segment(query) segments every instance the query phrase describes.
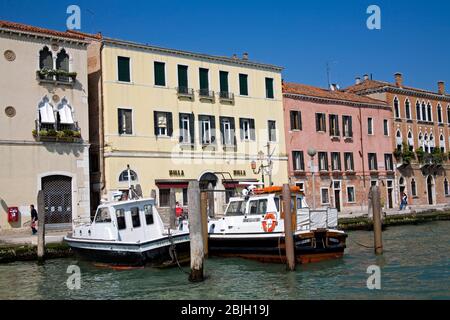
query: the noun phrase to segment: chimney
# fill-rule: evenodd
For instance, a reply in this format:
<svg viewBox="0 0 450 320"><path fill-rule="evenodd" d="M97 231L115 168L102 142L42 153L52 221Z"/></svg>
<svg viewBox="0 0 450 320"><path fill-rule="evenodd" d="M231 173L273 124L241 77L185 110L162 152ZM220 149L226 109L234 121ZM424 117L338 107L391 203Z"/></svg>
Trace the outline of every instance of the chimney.
<svg viewBox="0 0 450 320"><path fill-rule="evenodd" d="M395 85L398 87L402 87L403 83L403 78L402 74L397 72L396 74L395 72Z"/></svg>
<svg viewBox="0 0 450 320"><path fill-rule="evenodd" d="M363 77L364 81L370 80L369 79L369 75L367 74L366 73Z"/></svg>
<svg viewBox="0 0 450 320"><path fill-rule="evenodd" d="M232 59L237 60L238 58L237 54L233 54Z"/></svg>
<svg viewBox="0 0 450 320"><path fill-rule="evenodd" d="M445 83L443 81L439 81L438 84L438 94L443 95L445 94Z"/></svg>
<svg viewBox="0 0 450 320"><path fill-rule="evenodd" d="M249 58L249 54L248 53L244 53L243 56L242 60L243 59L244 60L248 60Z"/></svg>
<svg viewBox="0 0 450 320"><path fill-rule="evenodd" d="M357 85L361 84L361 78L360 77L356 77L355 80L355 84Z"/></svg>
<svg viewBox="0 0 450 320"><path fill-rule="evenodd" d="M331 91L338 91L338 85L334 83L330 86Z"/></svg>

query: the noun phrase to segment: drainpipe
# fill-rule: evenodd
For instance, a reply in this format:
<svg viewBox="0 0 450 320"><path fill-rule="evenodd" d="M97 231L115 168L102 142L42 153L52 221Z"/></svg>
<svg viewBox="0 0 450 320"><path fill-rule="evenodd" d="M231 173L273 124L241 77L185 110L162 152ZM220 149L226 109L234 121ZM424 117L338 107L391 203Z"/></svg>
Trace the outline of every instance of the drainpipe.
<svg viewBox="0 0 450 320"><path fill-rule="evenodd" d="M98 108L99 114L99 137L100 135L99 142L99 163L101 175L101 197L105 195L106 187L105 166L105 162L104 151L105 146L104 127L104 100L103 77L103 61L102 54L104 47L103 40L101 40L100 51L100 88L101 94Z"/></svg>
<svg viewBox="0 0 450 320"><path fill-rule="evenodd" d="M359 106L359 113L360 131L360 146L362 157L362 165L363 181L363 185L365 189L366 187L365 168L364 153L363 135L362 120L362 115L361 106Z"/></svg>

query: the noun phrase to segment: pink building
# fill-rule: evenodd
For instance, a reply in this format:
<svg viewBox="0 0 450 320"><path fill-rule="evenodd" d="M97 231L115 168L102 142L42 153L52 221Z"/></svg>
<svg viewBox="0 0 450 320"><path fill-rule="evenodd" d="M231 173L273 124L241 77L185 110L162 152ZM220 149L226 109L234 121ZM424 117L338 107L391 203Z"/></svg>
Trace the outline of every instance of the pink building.
<svg viewBox="0 0 450 320"><path fill-rule="evenodd" d="M367 211L367 196L371 185L379 184L382 195L382 203L386 209L394 207L395 171L392 153L391 127L392 111L385 102L336 90L328 90L300 84L284 83L283 90L287 151L289 155L289 176L292 184L297 184L306 194L310 206L323 207L332 206L345 213ZM312 158L310 154L315 154Z"/></svg>

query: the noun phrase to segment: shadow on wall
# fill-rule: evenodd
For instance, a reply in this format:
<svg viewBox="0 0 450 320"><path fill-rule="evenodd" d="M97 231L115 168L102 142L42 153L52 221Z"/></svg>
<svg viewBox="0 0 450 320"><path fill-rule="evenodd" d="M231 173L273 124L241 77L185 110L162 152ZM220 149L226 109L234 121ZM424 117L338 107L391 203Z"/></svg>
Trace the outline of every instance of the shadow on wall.
<svg viewBox="0 0 450 320"><path fill-rule="evenodd" d="M44 143L44 145L47 151L52 153L56 153L60 155L68 155L72 154L77 157L84 153L85 147L83 144L79 143L80 144L74 143Z"/></svg>

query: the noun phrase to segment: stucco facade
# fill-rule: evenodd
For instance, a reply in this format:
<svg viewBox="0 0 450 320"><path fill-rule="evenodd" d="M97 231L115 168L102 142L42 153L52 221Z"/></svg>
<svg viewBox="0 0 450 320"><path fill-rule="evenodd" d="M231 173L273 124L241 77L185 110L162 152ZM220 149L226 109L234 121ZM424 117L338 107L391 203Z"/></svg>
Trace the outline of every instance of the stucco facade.
<svg viewBox="0 0 450 320"><path fill-rule="evenodd" d="M141 186L143 196L156 196L160 207L167 207L166 195L169 189L176 189L178 202L186 204L186 191L189 180L196 180L207 183L211 182L216 190L232 189L241 182L255 182L262 179L261 174L254 174L251 168L251 161L258 160L258 154L261 150L267 155L267 145L269 141L268 121L275 121L276 137L271 139L270 146L273 161L272 182L278 184L287 183L287 157L285 149L281 83L281 68L252 62L246 59L217 57L175 50L170 50L110 39L103 39L103 48L101 52L102 70L102 109L104 148L99 161L104 163L104 188L99 187L103 197L111 198L113 192L128 189L128 179L123 179L128 164L136 175L131 184ZM119 81L119 59L127 60L125 81ZM252 133L247 136L242 133L242 119L248 119ZM180 68L185 68L186 88L180 89ZM127 111L123 124L126 128L121 133L118 123L122 116L119 108ZM215 195L218 211L225 200L224 193ZM231 122L231 131L222 127L225 118ZM241 75L245 75L247 92L243 92ZM164 68L158 72L159 85L156 80L156 63ZM231 132L228 143L224 142L225 131ZM209 118L206 125L199 117ZM273 83L273 88L267 90L267 83ZM269 176L265 175L265 183L269 182ZM183 124L180 116L187 120ZM224 81L227 88L223 93ZM189 129L184 128L189 122Z"/></svg>
<svg viewBox="0 0 450 320"><path fill-rule="evenodd" d="M327 90L298 84L286 83L283 90L287 149L289 156L289 175L292 184L296 184L302 188L310 206L314 206L314 196L316 207L336 207L341 212L346 213L367 211L369 187L375 183L381 187L382 202L386 208L393 207L395 202L394 195L394 168L386 168L385 155L392 157L392 153L390 132L386 136L384 129L384 120L391 121L392 115L387 105L381 101L367 98L362 99L355 95L344 94L338 91ZM376 154L376 168L369 168L369 154ZM324 127L318 129L317 118L319 114L325 116ZM337 127L331 128L331 117L337 117ZM326 154L326 167L321 160L321 152ZM317 152L313 158L307 152L312 148ZM372 122L371 134L369 134L369 117ZM300 160L296 160L300 154ZM298 111L299 115L295 116Z"/></svg>
<svg viewBox="0 0 450 320"><path fill-rule="evenodd" d="M89 183L88 102L86 54L87 42L80 37L64 33L17 24L0 22L0 91L0 156L0 230L30 228L30 204L37 206L37 195L39 190L43 190L45 198L46 223L52 226L61 226L70 227L74 219L89 217ZM47 65L57 69L66 68L69 76L43 75L36 74L38 70L43 70L41 56L42 50L46 50ZM8 208L19 208L19 218L17 222L8 222ZM58 186L65 186L64 190L58 190ZM47 135L51 130L56 136Z"/></svg>

